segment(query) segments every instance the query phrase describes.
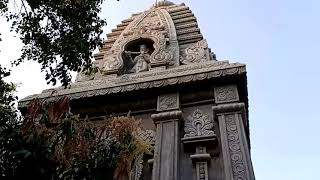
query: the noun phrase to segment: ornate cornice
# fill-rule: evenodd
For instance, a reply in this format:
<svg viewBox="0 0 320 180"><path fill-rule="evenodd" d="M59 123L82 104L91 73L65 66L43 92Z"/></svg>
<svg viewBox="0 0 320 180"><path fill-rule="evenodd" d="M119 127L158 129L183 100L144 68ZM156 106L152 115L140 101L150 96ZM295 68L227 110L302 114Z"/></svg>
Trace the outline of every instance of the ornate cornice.
<svg viewBox="0 0 320 180"><path fill-rule="evenodd" d="M167 86L208 79L213 79L233 75L242 74L246 72L246 68L244 64L237 64L239 63L230 64L226 61L209 61L207 62L190 64L188 65L182 65L174 68L163 70L156 70L138 73L136 74L127 74L113 78L108 78L108 76L100 79L81 82L78 82L71 85L71 88L67 89L59 88L46 90L42 93L26 97L19 102L19 106L23 107L31 100L35 98L44 99L48 101L54 100L63 96L67 96L71 99L77 99L116 93L130 91Z"/></svg>

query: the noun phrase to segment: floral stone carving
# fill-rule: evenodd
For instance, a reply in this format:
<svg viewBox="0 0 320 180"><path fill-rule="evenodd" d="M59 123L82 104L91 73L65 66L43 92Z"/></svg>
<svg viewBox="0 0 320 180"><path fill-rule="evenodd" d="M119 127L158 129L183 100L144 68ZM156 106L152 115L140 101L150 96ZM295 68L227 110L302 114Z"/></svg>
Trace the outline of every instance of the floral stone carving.
<svg viewBox="0 0 320 180"><path fill-rule="evenodd" d="M213 120L210 119L208 114L203 113L201 110L197 109L197 110L193 112L193 115L188 117L185 123L185 129L184 127L185 133L184 138L202 136L211 136L215 135L215 134L213 130L214 123L213 125Z"/></svg>
<svg viewBox="0 0 320 180"><path fill-rule="evenodd" d="M185 64L196 63L200 62L207 61L210 59L209 56L208 44L207 44L206 40L202 40L198 42L191 45L185 49L180 58L181 59L181 63Z"/></svg>

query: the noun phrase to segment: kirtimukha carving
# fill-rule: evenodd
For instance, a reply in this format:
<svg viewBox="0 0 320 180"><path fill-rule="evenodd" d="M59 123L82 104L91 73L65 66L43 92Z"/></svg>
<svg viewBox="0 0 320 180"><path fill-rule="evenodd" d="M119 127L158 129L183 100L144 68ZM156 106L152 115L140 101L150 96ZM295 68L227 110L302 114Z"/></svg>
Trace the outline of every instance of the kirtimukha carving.
<svg viewBox="0 0 320 180"><path fill-rule="evenodd" d="M184 137L186 138L188 137L205 136L210 136L215 135L213 129L214 123L213 125L213 120L210 119L208 114L204 114L201 110L197 109L198 110L194 111L193 115L188 117L185 123L185 126L184 131L185 129L185 133Z"/></svg>
<svg viewBox="0 0 320 180"><path fill-rule="evenodd" d="M126 56L127 56L134 66L133 67L129 72L136 73L142 72L144 71L148 71L150 68L150 55L148 54L149 50L146 45L140 45L140 52L137 52L125 51ZM132 54L138 54L138 56L136 56L133 60Z"/></svg>

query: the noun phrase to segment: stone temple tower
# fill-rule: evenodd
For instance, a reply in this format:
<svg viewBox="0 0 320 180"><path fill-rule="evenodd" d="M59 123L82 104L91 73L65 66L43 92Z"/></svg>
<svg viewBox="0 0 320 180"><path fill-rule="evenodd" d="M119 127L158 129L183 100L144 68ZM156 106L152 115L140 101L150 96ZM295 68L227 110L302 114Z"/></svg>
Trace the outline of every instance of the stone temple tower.
<svg viewBox="0 0 320 180"><path fill-rule="evenodd" d="M103 123L105 117L111 114L123 115L129 112L138 119L142 119L143 125L146 130L140 135L155 146L153 157L143 157L143 164L137 164L133 170L131 180L255 180L251 163L248 112L246 65L217 60L200 31L196 18L190 9L184 4L177 4L167 1L160 1L147 10L135 14L124 20L108 34L103 46L95 56L94 64L99 70L96 74L89 76L79 72L76 81L69 89L58 88L45 90L40 94L32 95L20 101L20 107L24 107L30 100L36 97L47 101L51 101L67 95L71 100L71 108L73 113L88 117L96 123Z"/></svg>

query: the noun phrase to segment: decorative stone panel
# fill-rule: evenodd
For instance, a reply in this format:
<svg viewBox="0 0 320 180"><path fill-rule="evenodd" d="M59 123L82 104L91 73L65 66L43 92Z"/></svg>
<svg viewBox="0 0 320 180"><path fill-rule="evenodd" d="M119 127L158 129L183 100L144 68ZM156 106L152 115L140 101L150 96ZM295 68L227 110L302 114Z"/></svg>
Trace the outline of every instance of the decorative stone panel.
<svg viewBox="0 0 320 180"><path fill-rule="evenodd" d="M215 102L218 103L223 103L234 102L239 101L239 97L237 87L236 85L230 85L226 86L216 87L214 89L215 98Z"/></svg>
<svg viewBox="0 0 320 180"><path fill-rule="evenodd" d="M194 165L196 174L196 180L209 180L208 167L208 163L211 159L210 155L206 151L206 145L210 144L217 139L213 129L214 127L213 119L206 113L199 109L197 109L192 112L192 114L187 117L184 124L184 132L185 130L184 138L182 138L184 145L188 145L193 148L195 147L196 151L195 154L190 155L190 159L191 159Z"/></svg>
<svg viewBox="0 0 320 180"><path fill-rule="evenodd" d="M209 115L205 113L198 109L193 112L192 116L190 116L186 119L185 124L185 129L184 127L185 133L184 138L199 136L210 136L214 135L213 126L213 120L209 118Z"/></svg>
<svg viewBox="0 0 320 180"><path fill-rule="evenodd" d="M182 64L198 63L200 62L209 61L210 59L209 54L208 45L206 40L202 40L190 45L181 53L180 60Z"/></svg>
<svg viewBox="0 0 320 180"><path fill-rule="evenodd" d="M233 104L228 104L213 106L213 110L218 120L221 139L221 143L222 151L225 173L226 180L234 180L238 179L245 180L255 180L254 175L250 157L247 139L245 134L243 122L242 118L245 117L245 107L244 103L231 103Z"/></svg>
<svg viewBox="0 0 320 180"><path fill-rule="evenodd" d="M179 94L177 93L173 93L175 94L170 94L162 95L158 96L157 112L158 111L163 111L177 109L179 108Z"/></svg>

